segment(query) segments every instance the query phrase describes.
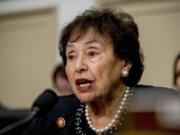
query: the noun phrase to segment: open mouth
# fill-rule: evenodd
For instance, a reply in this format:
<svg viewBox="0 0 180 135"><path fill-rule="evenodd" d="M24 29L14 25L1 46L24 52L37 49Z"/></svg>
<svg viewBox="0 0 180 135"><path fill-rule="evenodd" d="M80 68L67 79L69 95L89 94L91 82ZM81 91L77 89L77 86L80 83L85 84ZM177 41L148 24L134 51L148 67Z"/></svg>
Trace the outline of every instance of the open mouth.
<svg viewBox="0 0 180 135"><path fill-rule="evenodd" d="M81 92L85 92L89 91L89 89L92 85L93 80L92 82L92 80L84 79L77 79L76 82L77 89Z"/></svg>

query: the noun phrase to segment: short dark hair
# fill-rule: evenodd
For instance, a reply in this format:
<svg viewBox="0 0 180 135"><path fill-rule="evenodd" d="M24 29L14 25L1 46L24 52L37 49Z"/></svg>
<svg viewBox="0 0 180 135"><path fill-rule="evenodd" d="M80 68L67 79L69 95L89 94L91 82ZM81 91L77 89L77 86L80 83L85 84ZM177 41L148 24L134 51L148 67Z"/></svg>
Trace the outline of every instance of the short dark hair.
<svg viewBox="0 0 180 135"><path fill-rule="evenodd" d="M63 29L59 43L59 46L60 54L62 57L64 64L66 65L67 60L66 55L66 49L67 43L71 38L72 36L77 35L75 40L77 40L91 28L96 32L102 35L107 37L108 36L112 41L114 51L115 55L122 59L129 61L132 63L132 67L130 70L129 75L127 78L123 78L124 83L129 86L134 86L137 84L141 77L144 69L143 60L143 56L140 49L140 44L138 39L139 37L138 27L134 20L132 16L124 12L114 12L108 9L103 9L99 10L93 9L91 10L87 10L81 15L77 16L74 20Z"/></svg>
<svg viewBox="0 0 180 135"><path fill-rule="evenodd" d="M177 64L180 59L180 54L179 52L176 56L175 61L174 59L173 72L173 85L176 86L176 78L180 75L180 71L177 72L176 70Z"/></svg>

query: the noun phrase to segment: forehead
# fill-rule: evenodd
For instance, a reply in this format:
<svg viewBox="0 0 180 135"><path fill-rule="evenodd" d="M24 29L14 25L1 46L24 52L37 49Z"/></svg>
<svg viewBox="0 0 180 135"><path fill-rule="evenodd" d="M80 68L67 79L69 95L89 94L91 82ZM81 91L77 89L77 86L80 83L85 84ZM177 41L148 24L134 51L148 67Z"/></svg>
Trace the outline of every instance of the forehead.
<svg viewBox="0 0 180 135"><path fill-rule="evenodd" d="M73 43L78 42L83 40L83 41L87 42L87 44L95 41L98 42L103 43L101 44L108 43L108 44L112 42L111 41L110 37L106 36L108 35L102 34L101 34L93 29L94 28L89 28L89 29L84 31L80 30L76 30L71 34L70 38L67 43L68 45Z"/></svg>

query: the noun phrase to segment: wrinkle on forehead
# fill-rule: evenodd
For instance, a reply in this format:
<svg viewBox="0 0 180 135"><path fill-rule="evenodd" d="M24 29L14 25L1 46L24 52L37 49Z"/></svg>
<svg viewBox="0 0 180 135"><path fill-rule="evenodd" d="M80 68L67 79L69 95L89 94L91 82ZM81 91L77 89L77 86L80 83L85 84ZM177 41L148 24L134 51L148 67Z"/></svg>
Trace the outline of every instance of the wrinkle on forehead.
<svg viewBox="0 0 180 135"><path fill-rule="evenodd" d="M70 37L70 40L67 42L72 43L82 39L83 38L88 34L90 35L89 40L89 42L99 41L112 43L112 42L109 36L104 34L101 34L95 30L93 29L95 28L89 28L85 30L79 29L81 28L76 28L72 33Z"/></svg>

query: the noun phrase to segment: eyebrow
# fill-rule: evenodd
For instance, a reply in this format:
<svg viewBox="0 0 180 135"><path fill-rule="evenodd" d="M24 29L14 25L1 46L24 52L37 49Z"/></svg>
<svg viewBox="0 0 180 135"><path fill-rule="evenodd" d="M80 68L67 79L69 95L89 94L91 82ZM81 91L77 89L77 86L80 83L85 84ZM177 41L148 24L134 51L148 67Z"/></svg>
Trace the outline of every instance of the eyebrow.
<svg viewBox="0 0 180 135"><path fill-rule="evenodd" d="M85 44L86 45L92 44L98 42L98 43L100 42L94 39L92 40L86 41ZM67 47L71 47L74 46L73 42L68 42L67 45Z"/></svg>
<svg viewBox="0 0 180 135"><path fill-rule="evenodd" d="M94 39L92 40L88 40L90 41L85 42L86 45L98 42L100 42Z"/></svg>

